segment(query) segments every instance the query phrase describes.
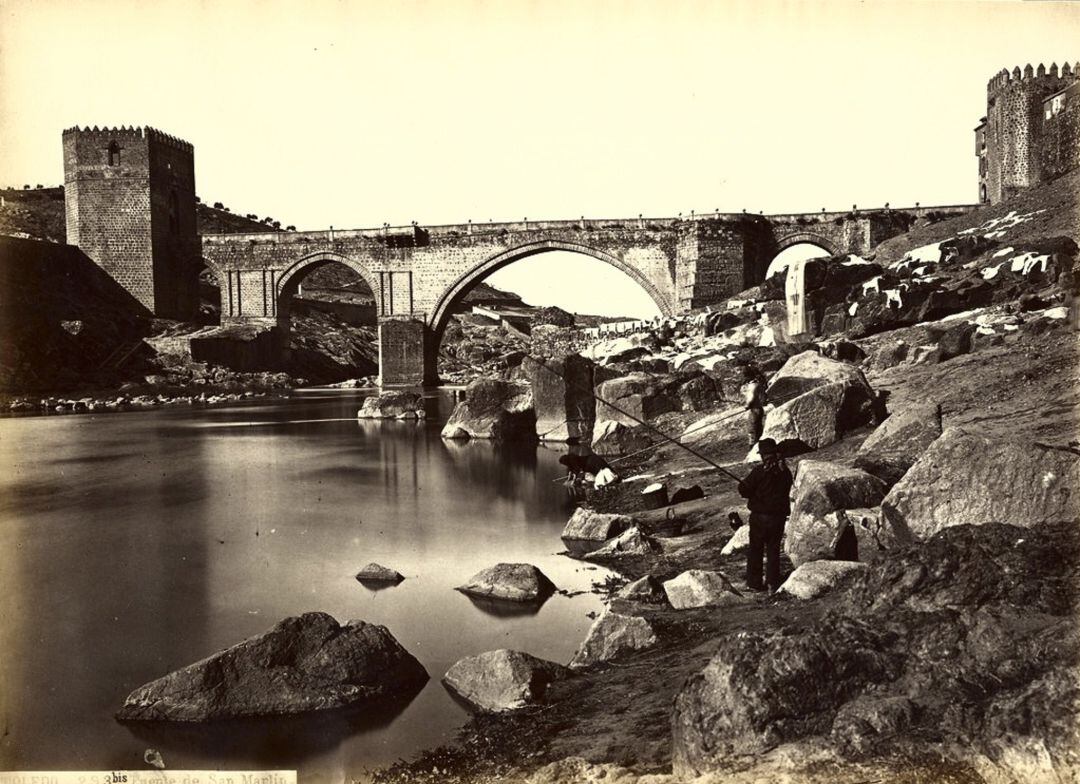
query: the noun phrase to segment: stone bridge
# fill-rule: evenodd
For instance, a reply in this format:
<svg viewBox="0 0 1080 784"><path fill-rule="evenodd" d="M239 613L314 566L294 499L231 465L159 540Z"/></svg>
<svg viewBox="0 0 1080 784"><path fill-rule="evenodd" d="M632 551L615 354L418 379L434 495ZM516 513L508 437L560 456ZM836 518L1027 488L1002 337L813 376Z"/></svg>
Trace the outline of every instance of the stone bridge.
<svg viewBox="0 0 1080 784"><path fill-rule="evenodd" d="M626 273L648 293L663 314L673 315L709 305L762 281L772 259L783 249L799 243L812 243L833 254L870 252L880 242L907 230L916 219L932 211L948 215L970 211L970 206L776 215L711 213L687 218L554 221L394 227L364 230L203 235L202 258L220 281L223 325L248 324L278 328L283 338L288 332L288 305L300 281L316 267L338 261L355 271L373 291L379 320L380 370L383 386L408 386L437 383L436 355L443 330L453 309L475 284L500 268L525 257L553 250L570 251L599 259Z"/></svg>

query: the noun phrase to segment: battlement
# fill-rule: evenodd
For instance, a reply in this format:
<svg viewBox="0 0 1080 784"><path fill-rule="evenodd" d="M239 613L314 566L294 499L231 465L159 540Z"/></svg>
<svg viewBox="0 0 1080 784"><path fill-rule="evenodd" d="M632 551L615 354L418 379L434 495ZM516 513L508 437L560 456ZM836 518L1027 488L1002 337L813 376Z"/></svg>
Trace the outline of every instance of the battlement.
<svg viewBox="0 0 1080 784"><path fill-rule="evenodd" d="M149 139L159 144L172 147L193 154L193 144L149 126L144 127L122 126L112 128L108 127L88 126L84 128L74 126L63 131L63 137L76 134L84 137L106 139Z"/></svg>
<svg viewBox="0 0 1080 784"><path fill-rule="evenodd" d="M1041 62L1036 69L1029 63L1022 69L1017 65L1011 72L1007 69L1003 69L992 77L988 82L987 87L988 94L992 94L1005 89L1034 85L1040 83L1051 85L1062 79L1067 79L1080 74L1080 61L1072 65L1065 61L1060 71L1055 61L1048 69Z"/></svg>

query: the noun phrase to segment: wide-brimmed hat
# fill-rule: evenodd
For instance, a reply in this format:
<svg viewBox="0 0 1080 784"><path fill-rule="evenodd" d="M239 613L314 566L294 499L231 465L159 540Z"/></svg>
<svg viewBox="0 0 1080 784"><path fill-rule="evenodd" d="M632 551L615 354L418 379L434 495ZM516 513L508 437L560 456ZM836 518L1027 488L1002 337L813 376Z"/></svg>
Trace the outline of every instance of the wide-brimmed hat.
<svg viewBox="0 0 1080 784"><path fill-rule="evenodd" d="M779 450L778 447L774 439L770 438L763 438L758 443L758 450L760 455L778 454Z"/></svg>

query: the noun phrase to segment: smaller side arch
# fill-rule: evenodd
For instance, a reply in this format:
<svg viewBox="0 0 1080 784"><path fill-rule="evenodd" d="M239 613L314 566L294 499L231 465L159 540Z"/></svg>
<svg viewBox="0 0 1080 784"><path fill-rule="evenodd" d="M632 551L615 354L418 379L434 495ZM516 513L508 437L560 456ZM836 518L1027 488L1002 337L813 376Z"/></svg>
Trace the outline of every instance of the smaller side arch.
<svg viewBox="0 0 1080 784"><path fill-rule="evenodd" d="M786 236L777 240L776 248L773 258L778 254L784 250L795 245L805 243L819 246L826 250L832 256L837 256L844 252L831 240L821 235L810 232L798 232Z"/></svg>
<svg viewBox="0 0 1080 784"><path fill-rule="evenodd" d="M294 261L282 270L277 277L274 292L275 302L280 303L282 295L294 285L303 274L313 266L331 262L341 263L356 273L368 286L374 295L376 303L380 302L380 289L378 281L374 274L362 264L348 257L333 251L324 250L310 253Z"/></svg>

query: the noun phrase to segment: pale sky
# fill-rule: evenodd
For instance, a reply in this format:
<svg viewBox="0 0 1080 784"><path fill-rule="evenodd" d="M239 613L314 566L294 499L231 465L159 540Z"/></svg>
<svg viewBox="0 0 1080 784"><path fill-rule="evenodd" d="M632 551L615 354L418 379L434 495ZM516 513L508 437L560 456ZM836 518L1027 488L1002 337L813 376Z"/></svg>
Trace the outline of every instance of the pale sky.
<svg viewBox="0 0 1080 784"><path fill-rule="evenodd" d="M720 210L808 211L891 205L968 203L977 197L973 128L985 111L986 81L1002 67L1080 58L1080 3L1029 2L578 2L491 0L424 2L65 0L0 0L0 184L62 182L61 130L72 125L151 125L194 143L198 194L205 200L307 228L453 223L493 219L657 216Z"/></svg>

